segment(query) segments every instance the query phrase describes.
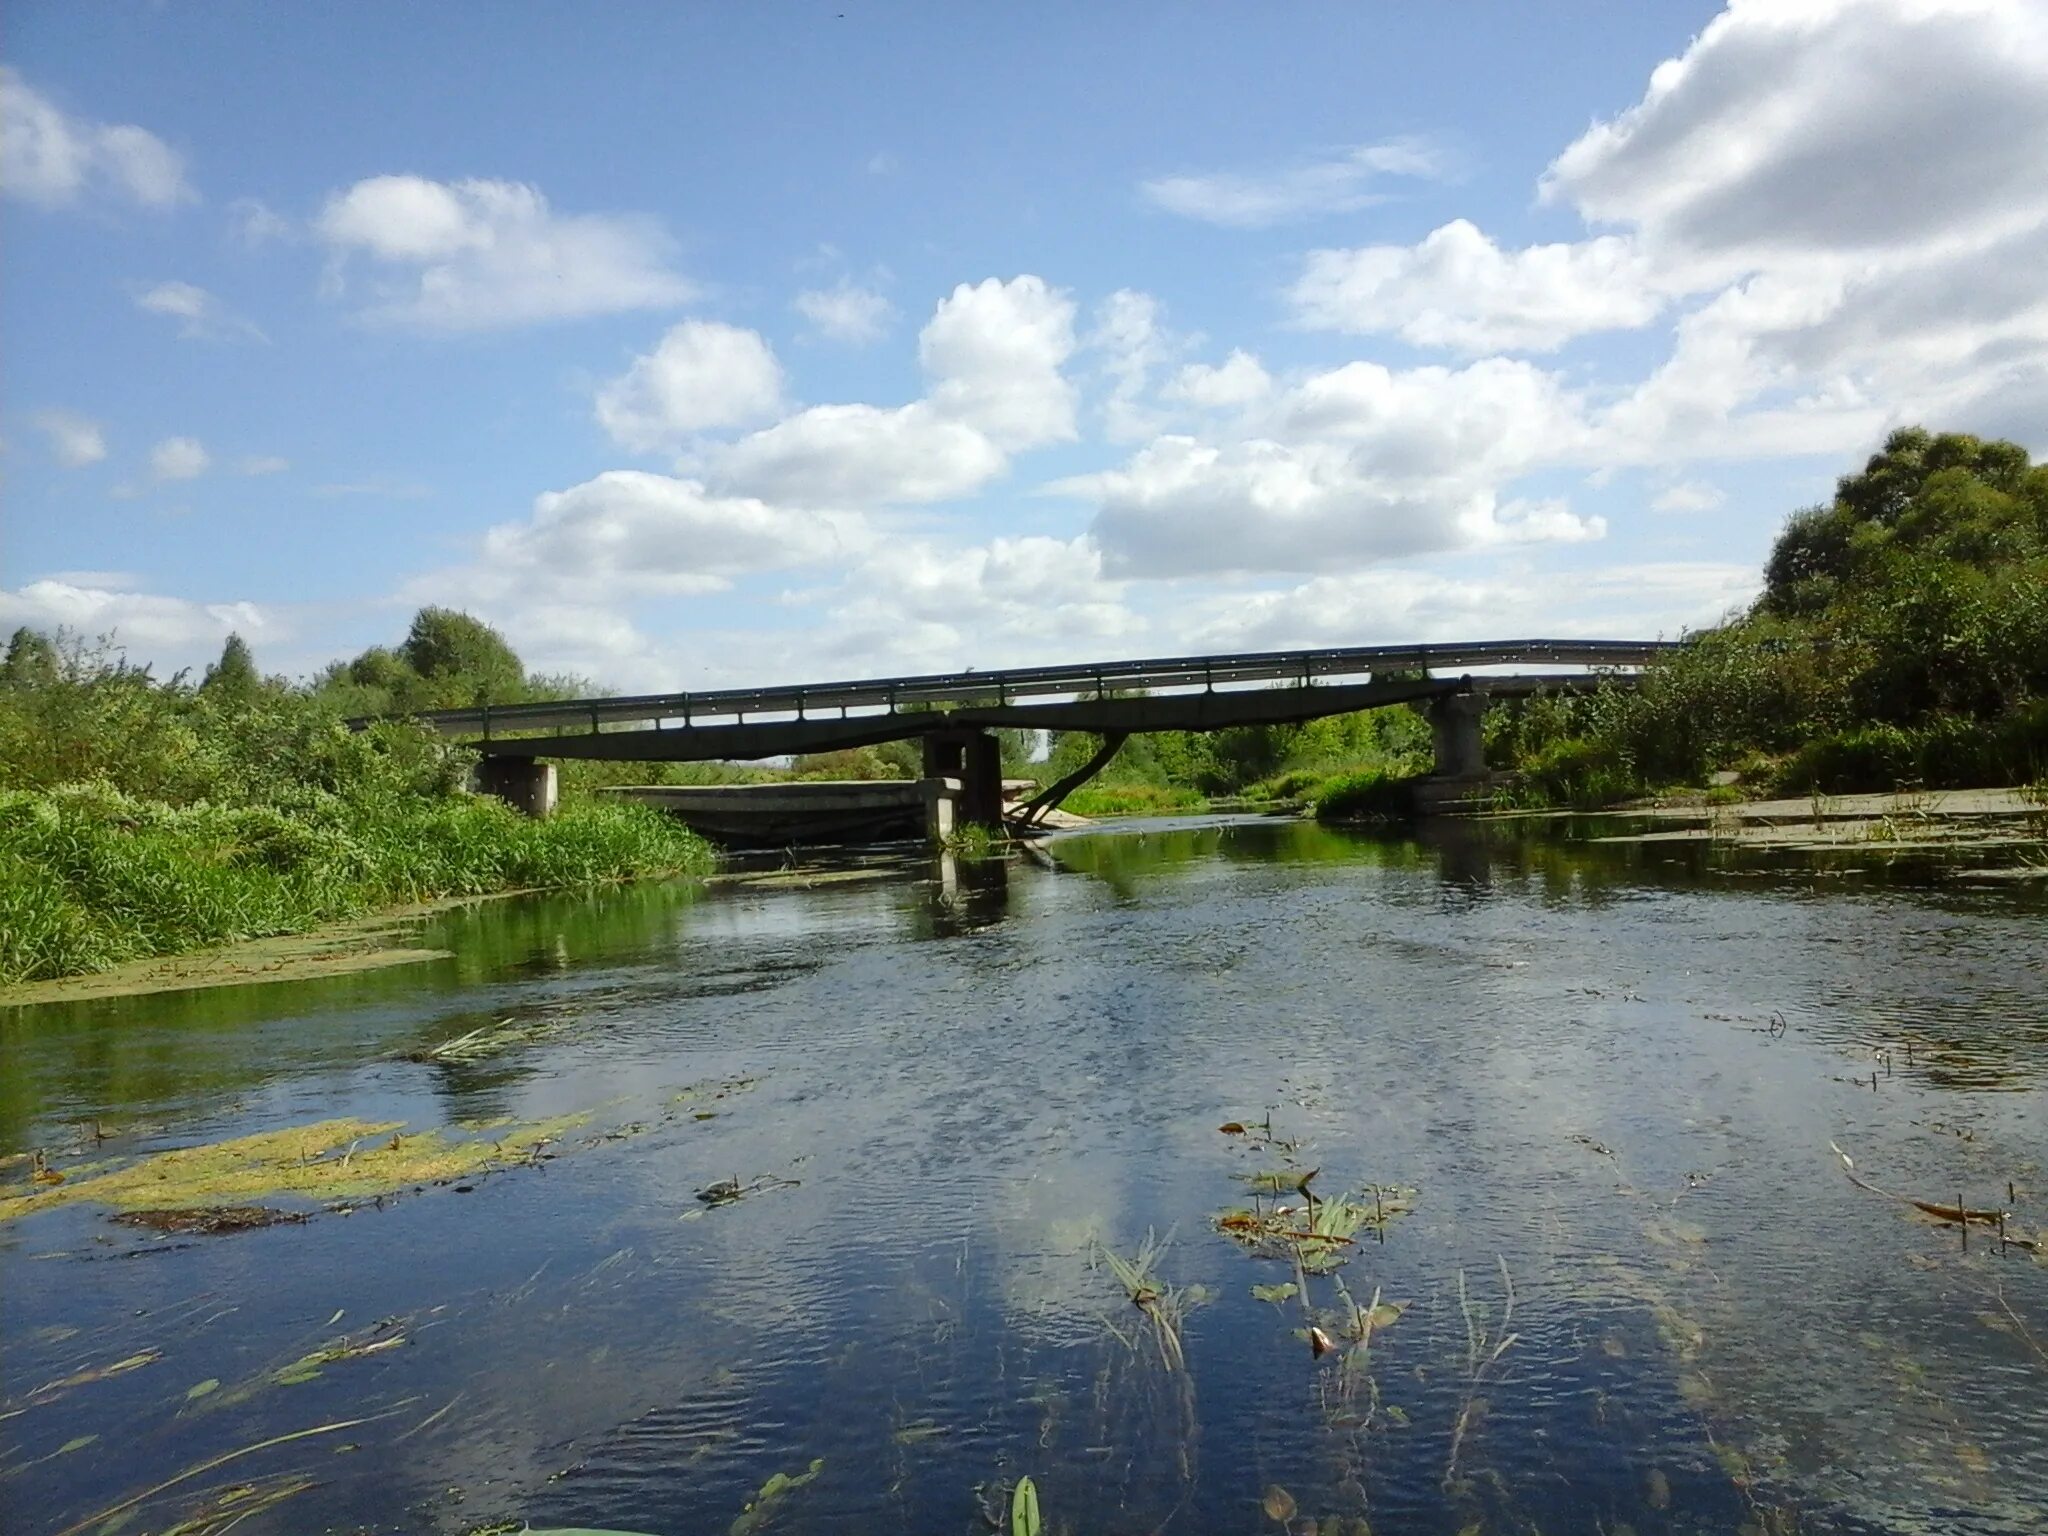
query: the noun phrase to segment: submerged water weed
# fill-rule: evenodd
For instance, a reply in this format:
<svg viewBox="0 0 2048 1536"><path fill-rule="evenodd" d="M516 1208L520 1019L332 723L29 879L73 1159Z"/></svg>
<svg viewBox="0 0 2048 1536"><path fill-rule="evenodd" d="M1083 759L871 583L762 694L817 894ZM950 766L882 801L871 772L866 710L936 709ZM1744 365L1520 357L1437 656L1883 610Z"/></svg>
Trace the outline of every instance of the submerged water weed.
<svg viewBox="0 0 2048 1536"><path fill-rule="evenodd" d="M1346 1262L1360 1232L1370 1230L1381 1235L1394 1218L1412 1209L1413 1191L1377 1185L1367 1186L1356 1194L1316 1198L1306 1189L1313 1175L1290 1176L1306 1203L1279 1202L1225 1210L1214 1218L1215 1227L1259 1256L1297 1263L1307 1275L1331 1274ZM1254 1180L1284 1177L1260 1174Z"/></svg>
<svg viewBox="0 0 2048 1536"><path fill-rule="evenodd" d="M806 1471L799 1474L774 1473L729 1527L729 1536L753 1536L770 1518L779 1502L794 1490L806 1486L819 1476L826 1464L823 1458L811 1460Z"/></svg>
<svg viewBox="0 0 2048 1536"><path fill-rule="evenodd" d="M1131 1258L1125 1259L1106 1245L1098 1243L1094 1252L1109 1269L1134 1306L1146 1315L1163 1363L1170 1372L1182 1369L1186 1362L1181 1336L1186 1314L1209 1299L1203 1286L1176 1287L1165 1283L1157 1274L1157 1263L1168 1247L1149 1232ZM1129 1345L1133 1342L1111 1321L1110 1328Z"/></svg>
<svg viewBox="0 0 2048 1536"><path fill-rule="evenodd" d="M61 1183L0 1200L0 1223L56 1205L86 1200L124 1210L190 1210L204 1206L239 1204L261 1196L291 1195L322 1201L362 1199L483 1172L536 1157L542 1147L588 1119L587 1112L512 1127L494 1135L453 1135L435 1130L403 1135L403 1123L341 1118L155 1154L125 1167L69 1178Z"/></svg>
<svg viewBox="0 0 2048 1536"><path fill-rule="evenodd" d="M1497 1257L1503 1290L1502 1312L1497 1324L1492 1323L1488 1306L1471 1294L1463 1268L1457 1274L1457 1296L1466 1334L1467 1349L1466 1358L1467 1382L1460 1411L1454 1426L1444 1481L1445 1489L1455 1491L1459 1485L1458 1472L1460 1457L1466 1440L1489 1406L1480 1394L1497 1373L1496 1368L1520 1337L1511 1327L1516 1299L1512 1278L1504 1256Z"/></svg>

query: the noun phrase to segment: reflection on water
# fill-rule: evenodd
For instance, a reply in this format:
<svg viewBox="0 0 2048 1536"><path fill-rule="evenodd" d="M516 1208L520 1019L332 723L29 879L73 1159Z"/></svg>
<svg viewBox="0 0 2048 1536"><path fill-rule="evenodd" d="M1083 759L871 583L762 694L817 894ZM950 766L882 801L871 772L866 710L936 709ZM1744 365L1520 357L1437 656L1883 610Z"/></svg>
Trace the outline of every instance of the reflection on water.
<svg viewBox="0 0 2048 1536"><path fill-rule="evenodd" d="M1598 845L1452 824L1393 841L1287 822L1209 819L1054 838L1040 855L481 904L434 920L448 962L306 982L18 1010L0 1016L0 1151L46 1148L59 1170L344 1114L428 1126L592 1112L550 1159L296 1224L207 1238L151 1236L77 1203L0 1224L0 1498L9 1531L83 1529L160 1482L124 1528L470 1530L500 1520L674 1533L729 1527L774 1474L820 1473L756 1504L749 1529L969 1530L1029 1473L1054 1529L1422 1531L2030 1530L2048 1491L2048 1270L2022 1245L2044 1228L2048 905L2038 884L1971 890L1928 863L1859 869L1696 845ZM1211 1222L1251 1198L1243 1176L1313 1171L1320 1194L1412 1189L1412 1211L1356 1233L1326 1276L1248 1253ZM1830 1140L1880 1189L2009 1210L2005 1232L1945 1226L1844 1179ZM1103 1256L1134 1254L1159 1245L1140 1307ZM1364 1343L1344 1330L1377 1293L1392 1307ZM740 1201L710 1206L699 1190L770 1177ZM223 1455L315 1430L186 1478Z"/></svg>

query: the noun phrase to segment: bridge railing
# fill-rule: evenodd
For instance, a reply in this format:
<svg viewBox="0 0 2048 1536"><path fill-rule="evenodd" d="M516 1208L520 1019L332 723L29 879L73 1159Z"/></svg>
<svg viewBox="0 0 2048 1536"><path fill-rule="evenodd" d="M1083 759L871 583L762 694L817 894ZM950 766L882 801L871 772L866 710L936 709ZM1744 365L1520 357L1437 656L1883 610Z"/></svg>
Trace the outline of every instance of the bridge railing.
<svg viewBox="0 0 2048 1536"><path fill-rule="evenodd" d="M673 721L685 725L749 717L880 710L1094 693L1112 689L1169 691L1365 677L1393 672L1531 665L1635 669L1683 644L1673 641L1538 639L1393 647L1355 647L1129 660L812 684L762 689L727 689L489 706L426 712L417 717L443 734L495 736Z"/></svg>

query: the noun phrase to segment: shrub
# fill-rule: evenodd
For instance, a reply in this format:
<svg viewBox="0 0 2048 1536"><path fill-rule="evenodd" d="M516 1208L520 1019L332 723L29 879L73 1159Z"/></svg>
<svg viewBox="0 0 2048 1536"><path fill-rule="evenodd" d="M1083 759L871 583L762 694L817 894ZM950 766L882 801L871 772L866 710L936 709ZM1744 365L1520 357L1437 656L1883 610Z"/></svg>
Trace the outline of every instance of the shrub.
<svg viewBox="0 0 2048 1536"><path fill-rule="evenodd" d="M1313 802L1313 814L1318 821L1404 821L1414 817L1414 776L1394 774L1378 768L1334 776L1320 787Z"/></svg>

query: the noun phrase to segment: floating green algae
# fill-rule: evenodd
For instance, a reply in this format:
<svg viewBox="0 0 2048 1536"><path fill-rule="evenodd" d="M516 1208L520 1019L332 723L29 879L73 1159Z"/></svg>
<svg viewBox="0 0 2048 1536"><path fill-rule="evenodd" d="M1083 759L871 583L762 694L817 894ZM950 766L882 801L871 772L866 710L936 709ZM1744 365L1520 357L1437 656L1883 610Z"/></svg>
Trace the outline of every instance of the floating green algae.
<svg viewBox="0 0 2048 1536"><path fill-rule="evenodd" d="M408 1187L474 1175L532 1157L540 1147L588 1119L586 1112L506 1128L497 1134L453 1135L441 1131L403 1132L404 1123L340 1118L155 1154L127 1166L68 1179L19 1196L0 1198L0 1223L52 1206L88 1201L125 1211L181 1209L236 1203L263 1196L290 1195L321 1201L372 1198Z"/></svg>

